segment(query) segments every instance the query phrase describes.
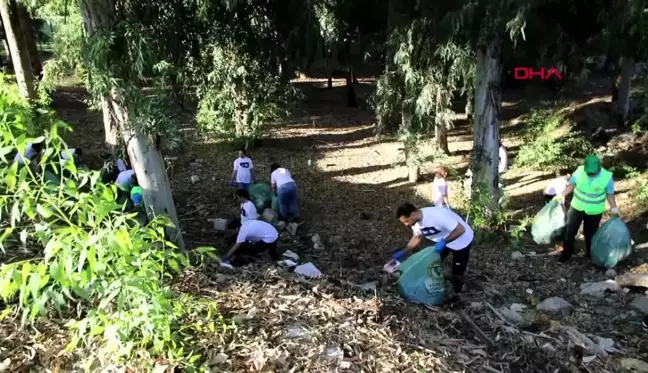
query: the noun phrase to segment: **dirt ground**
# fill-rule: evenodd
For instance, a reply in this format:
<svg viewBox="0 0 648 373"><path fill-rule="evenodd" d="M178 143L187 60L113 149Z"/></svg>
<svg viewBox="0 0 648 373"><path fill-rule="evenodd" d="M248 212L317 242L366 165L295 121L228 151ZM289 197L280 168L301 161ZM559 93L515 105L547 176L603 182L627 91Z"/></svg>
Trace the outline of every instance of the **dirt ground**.
<svg viewBox="0 0 648 373"><path fill-rule="evenodd" d="M258 181L269 182L269 164L276 162L289 169L298 183L305 222L296 238L282 233L281 247L299 253L302 262L311 261L326 275L326 279L306 281L265 261L235 274L211 266L203 272L189 272L177 282L177 288L217 299L226 317L234 317L240 327L223 339L204 341L213 365L222 371L313 372L333 371L378 372L620 372L623 358L647 359L646 335L640 328L641 314L629 305L644 294L640 290L618 291L595 297L580 295L580 284L608 279L605 270L595 268L580 255L566 266L543 254L549 250L525 241L520 249L525 256L514 260L505 234L474 245L469 268L467 290L460 302L435 309L405 303L398 295L397 285L381 271L392 251L405 245L411 233L394 217L397 205L408 201L422 207L430 204L433 163L423 167L423 181L415 185L407 182L407 170L398 143L373 137L374 118L368 110L347 108L341 80L331 91L323 89L325 81L298 82L308 97L297 114L273 128L270 136L251 152ZM225 251L223 238L214 233L208 218L231 217L238 211L232 190L226 187L236 151L219 143L192 142L185 145L169 170L186 243L193 245L212 245ZM103 129L99 113L86 111L81 89L67 89L56 94L55 107L62 119L72 124L76 132L69 138L70 146L82 146L98 162ZM540 171L510 171L505 180L512 210L520 217L535 214L542 206L542 189L553 175ZM472 138L465 120L458 116L457 127L452 130L449 144L452 155L443 163L464 174ZM644 212L635 208L630 196L632 182L618 181L620 204L639 243L646 227ZM559 316L536 311L536 304L549 297L561 297L570 303L573 312ZM535 103L531 99L522 104L505 96L504 118L510 121ZM644 262L645 253L637 252L616 270L621 273L631 270ZM513 155L519 142L515 137L514 122L504 130L505 142ZM372 89L372 82L366 79L357 88L363 104ZM325 247L315 251L310 237L317 232L323 239ZM614 347L601 352L598 338L612 338ZM451 184L451 202L461 190L457 178ZM515 310L524 320L512 320L502 307ZM374 291L359 286L376 280ZM201 181L192 184L191 175L198 175Z"/></svg>

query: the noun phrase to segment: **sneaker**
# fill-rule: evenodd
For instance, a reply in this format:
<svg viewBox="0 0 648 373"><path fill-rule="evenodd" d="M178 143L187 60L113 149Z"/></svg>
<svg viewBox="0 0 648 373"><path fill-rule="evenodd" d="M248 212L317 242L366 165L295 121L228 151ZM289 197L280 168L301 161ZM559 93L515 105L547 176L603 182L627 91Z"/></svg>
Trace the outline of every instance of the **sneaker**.
<svg viewBox="0 0 648 373"><path fill-rule="evenodd" d="M643 330L648 332L648 316L645 316L643 320L642 325Z"/></svg>

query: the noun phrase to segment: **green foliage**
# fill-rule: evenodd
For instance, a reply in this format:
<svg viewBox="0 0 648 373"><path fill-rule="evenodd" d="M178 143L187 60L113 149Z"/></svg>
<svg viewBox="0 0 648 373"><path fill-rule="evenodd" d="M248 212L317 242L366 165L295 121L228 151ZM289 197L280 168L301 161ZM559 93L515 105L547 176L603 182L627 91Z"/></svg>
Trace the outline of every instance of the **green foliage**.
<svg viewBox="0 0 648 373"><path fill-rule="evenodd" d="M237 50L232 46L226 48L215 45L208 51L209 58L212 62L212 69L198 89L199 104L197 118L202 131L230 138L256 139L261 136L264 126L278 119L285 111L285 105L290 99L295 97L295 93L290 86L283 84L278 76L269 73L269 69L252 56L241 50Z"/></svg>
<svg viewBox="0 0 648 373"><path fill-rule="evenodd" d="M509 230L510 239L509 243L512 249L519 249L522 243L525 234L532 223L534 218L530 216L525 216L519 223L515 228Z"/></svg>
<svg viewBox="0 0 648 373"><path fill-rule="evenodd" d="M561 114L551 109L533 110L525 121L525 130L522 136L523 141L515 161L517 167L534 167L546 169L550 168L561 169L572 168L581 162L583 157L593 152L592 145L578 133L573 132L573 124Z"/></svg>
<svg viewBox="0 0 648 373"><path fill-rule="evenodd" d="M648 204L648 182L644 181L641 181L638 186L633 192L634 196L637 201L642 206L647 206Z"/></svg>
<svg viewBox="0 0 648 373"><path fill-rule="evenodd" d="M14 88L4 83L0 85L0 109L4 114L0 124L0 151L0 184L4 193L0 196L1 226L0 244L3 251L17 250L19 244L39 253L38 257L4 264L0 269L0 296L10 311L19 313L23 324L33 323L38 317L54 315L71 319L67 324L73 334L68 349L82 346L95 353L88 359L98 359L103 362L130 358L143 350L190 367L200 359L191 353L198 343L190 337L197 327L193 322L185 323L185 318L195 313L204 314L213 331L222 322L213 303L198 302L191 297L179 295L170 290L168 280L190 266L189 258L165 239L164 228L173 224L165 217L158 217L147 226L140 226L135 220L135 214L125 214L116 200L117 187L101 184L98 172L79 170L72 160L63 167L71 175L63 174L58 157L65 145L59 135L70 128L51 113L43 110L35 112L21 100ZM20 167L6 156L14 149L24 153L26 143L44 144L43 157L30 167ZM204 255L214 256L214 248L198 248L199 259ZM37 137L39 127L48 129Z"/></svg>

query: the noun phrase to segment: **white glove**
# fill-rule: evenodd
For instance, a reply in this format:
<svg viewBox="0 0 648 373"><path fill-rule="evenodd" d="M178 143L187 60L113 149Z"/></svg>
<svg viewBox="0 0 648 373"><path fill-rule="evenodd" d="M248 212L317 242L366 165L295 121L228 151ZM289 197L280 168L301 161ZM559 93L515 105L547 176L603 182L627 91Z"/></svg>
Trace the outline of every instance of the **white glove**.
<svg viewBox="0 0 648 373"><path fill-rule="evenodd" d="M621 217L620 210L616 207L610 209L610 213L613 215L615 215L619 217Z"/></svg>

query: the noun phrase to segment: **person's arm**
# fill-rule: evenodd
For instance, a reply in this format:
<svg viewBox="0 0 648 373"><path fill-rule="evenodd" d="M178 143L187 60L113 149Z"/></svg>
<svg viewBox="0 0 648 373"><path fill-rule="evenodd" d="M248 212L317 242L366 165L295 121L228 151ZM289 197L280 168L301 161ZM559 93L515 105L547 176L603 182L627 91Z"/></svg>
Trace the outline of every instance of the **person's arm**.
<svg viewBox="0 0 648 373"><path fill-rule="evenodd" d="M568 184L562 194L563 199L568 196L573 192L575 188L577 183L577 179L575 175L572 175L569 180Z"/></svg>
<svg viewBox="0 0 648 373"><path fill-rule="evenodd" d="M420 235L414 235L410 240L407 245L405 249L405 252L410 252L415 250L423 244L424 240L424 236Z"/></svg>
<svg viewBox="0 0 648 373"><path fill-rule="evenodd" d="M618 208L616 203L615 192L615 188L613 180L612 181L611 179L606 188L606 198L610 206L610 210L611 214L619 216L620 212Z"/></svg>
<svg viewBox="0 0 648 373"><path fill-rule="evenodd" d="M457 226L452 231L445 239L446 243L449 243L453 241L459 237L464 233L465 233L465 229L462 224L458 223L457 222Z"/></svg>
<svg viewBox="0 0 648 373"><path fill-rule="evenodd" d="M222 259L225 261L230 259L234 254L237 250L239 250L242 244L243 243L236 243L227 253Z"/></svg>
<svg viewBox="0 0 648 373"><path fill-rule="evenodd" d="M231 180L235 180L236 178L238 166L238 160L237 158L234 162L233 167L233 172L231 178Z"/></svg>
<svg viewBox="0 0 648 373"><path fill-rule="evenodd" d="M277 186L275 173L273 172L271 175L271 187L274 195L276 195L277 191Z"/></svg>

